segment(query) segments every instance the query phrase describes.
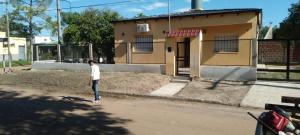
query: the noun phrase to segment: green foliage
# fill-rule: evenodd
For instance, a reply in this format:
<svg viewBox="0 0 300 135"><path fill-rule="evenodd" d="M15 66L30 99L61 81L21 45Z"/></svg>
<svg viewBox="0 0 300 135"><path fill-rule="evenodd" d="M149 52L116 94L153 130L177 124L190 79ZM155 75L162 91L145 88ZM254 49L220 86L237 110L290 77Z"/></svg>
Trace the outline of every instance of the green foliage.
<svg viewBox="0 0 300 135"><path fill-rule="evenodd" d="M102 10L95 9L91 8L92 9L88 9L81 13L62 13L63 26L65 27L63 34L63 38L65 43L69 45L83 45L87 46L89 43L93 44L94 51L98 57L103 56L107 57L109 62L111 62L114 55L113 49L114 45L114 39L113 26L112 21L120 18L119 14L108 9Z"/></svg>
<svg viewBox="0 0 300 135"><path fill-rule="evenodd" d="M259 35L259 39L263 39L267 33L269 29L269 27L267 26L265 26L261 28Z"/></svg>
<svg viewBox="0 0 300 135"><path fill-rule="evenodd" d="M32 65L31 64L31 62L29 61L19 60L21 61L12 61L12 65L13 67L18 66ZM3 64L1 60L0 64L0 68L3 68ZM6 62L6 67L8 67L8 62Z"/></svg>
<svg viewBox="0 0 300 135"><path fill-rule="evenodd" d="M145 17L147 16L143 13L138 13L135 17L137 18L141 17Z"/></svg>
<svg viewBox="0 0 300 135"><path fill-rule="evenodd" d="M54 0L8 0L11 5L13 9L11 13L10 14L10 29L11 33L9 33L13 36L24 37L28 38L31 36L36 35L41 32L42 29L46 27L47 29L46 25L48 25L50 17L45 13L48 7L49 6L50 6L53 1ZM1 24L0 30L5 32L6 28L2 26L6 26L5 16L0 17L0 26ZM30 4L30 1L32 1L32 4Z"/></svg>
<svg viewBox="0 0 300 135"><path fill-rule="evenodd" d="M291 5L291 8L289 8L289 15L284 21L280 23L280 27L279 29L275 31L275 38L292 39L300 39L300 31L299 33L300 27L300 0L296 3Z"/></svg>

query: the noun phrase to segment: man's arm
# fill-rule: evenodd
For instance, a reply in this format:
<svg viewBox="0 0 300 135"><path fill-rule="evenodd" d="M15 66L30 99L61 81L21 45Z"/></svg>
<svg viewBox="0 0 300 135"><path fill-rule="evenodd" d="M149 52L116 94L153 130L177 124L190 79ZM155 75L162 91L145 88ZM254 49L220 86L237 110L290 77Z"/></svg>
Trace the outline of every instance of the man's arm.
<svg viewBox="0 0 300 135"><path fill-rule="evenodd" d="M93 75L94 71L92 67L91 70L91 72L89 82L90 87L92 84L93 79Z"/></svg>

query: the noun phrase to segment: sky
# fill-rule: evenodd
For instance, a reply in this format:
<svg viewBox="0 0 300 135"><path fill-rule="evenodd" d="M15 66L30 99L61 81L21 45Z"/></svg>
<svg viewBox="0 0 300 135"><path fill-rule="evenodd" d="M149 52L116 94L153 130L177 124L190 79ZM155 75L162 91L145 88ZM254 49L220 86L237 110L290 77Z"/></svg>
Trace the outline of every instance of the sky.
<svg viewBox="0 0 300 135"><path fill-rule="evenodd" d="M117 12L125 18L129 18L134 17L137 13L142 13L146 15L151 15L168 14L168 0L61 0L61 7L63 8L83 6L92 5L101 5L93 7L99 9L108 8L113 10ZM277 25L288 16L288 8L290 8L292 3L296 3L300 0L203 0L202 8L205 10L216 9L239 8L261 8L263 11L263 25L268 25L271 21L273 25ZM170 12L181 12L190 9L191 5L191 0L170 0ZM72 9L63 9L64 12L80 12L87 8L74 8ZM56 11L48 11L47 13L55 18L56 16ZM50 9L56 9L55 0L49 8ZM40 35L46 36L50 34L45 30ZM0 11L3 11L3 7L1 5Z"/></svg>

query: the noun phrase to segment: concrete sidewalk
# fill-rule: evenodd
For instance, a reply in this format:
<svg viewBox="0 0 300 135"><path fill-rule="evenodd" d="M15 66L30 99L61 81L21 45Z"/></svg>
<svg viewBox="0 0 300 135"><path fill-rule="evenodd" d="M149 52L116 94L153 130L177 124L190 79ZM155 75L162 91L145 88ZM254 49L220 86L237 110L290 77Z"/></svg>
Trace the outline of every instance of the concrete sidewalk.
<svg viewBox="0 0 300 135"><path fill-rule="evenodd" d="M188 83L170 83L150 93L151 95L156 96L164 96L171 97L177 93L184 88L187 84Z"/></svg>
<svg viewBox="0 0 300 135"><path fill-rule="evenodd" d="M281 96L285 96L300 97L300 83L286 82L273 82L261 81L257 81L255 84L249 91L241 103L241 106L245 107L249 107L264 108L266 103L278 104L282 104L281 101Z"/></svg>

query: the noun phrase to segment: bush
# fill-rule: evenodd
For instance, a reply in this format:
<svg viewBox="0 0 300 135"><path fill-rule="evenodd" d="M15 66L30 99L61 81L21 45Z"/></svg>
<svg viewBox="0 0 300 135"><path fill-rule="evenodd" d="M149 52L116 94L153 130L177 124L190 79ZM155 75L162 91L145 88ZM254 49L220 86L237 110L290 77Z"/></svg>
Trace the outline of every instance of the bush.
<svg viewBox="0 0 300 135"><path fill-rule="evenodd" d="M30 61L20 60L18 61L12 61L12 67L19 66L31 65L31 62ZM0 68L3 68L3 63L1 60L0 64ZM6 60L6 67L8 67L8 63Z"/></svg>

